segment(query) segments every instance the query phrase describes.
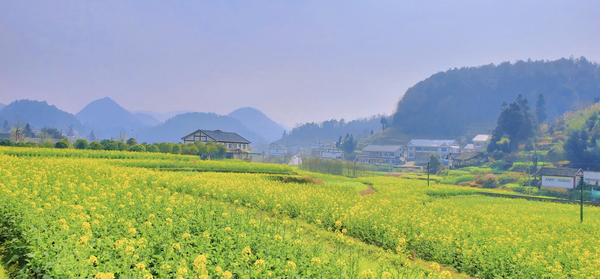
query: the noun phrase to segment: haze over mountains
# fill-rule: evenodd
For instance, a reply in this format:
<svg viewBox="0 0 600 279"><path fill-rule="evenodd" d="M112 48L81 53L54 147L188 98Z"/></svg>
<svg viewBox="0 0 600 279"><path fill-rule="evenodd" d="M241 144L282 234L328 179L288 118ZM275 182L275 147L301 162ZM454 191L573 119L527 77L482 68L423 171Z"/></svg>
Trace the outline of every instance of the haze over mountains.
<svg viewBox="0 0 600 279"><path fill-rule="evenodd" d="M518 61L514 63L505 62L498 65L490 64L477 67L465 67L437 73L409 88L397 105L396 111L392 116L392 125L400 133L417 137L440 137L455 138L468 134L487 133L494 128L503 102L509 103L515 100L519 94L528 99L530 107L534 108L538 93L545 96L549 122L570 110L580 108L600 100L600 67L597 62L591 62L583 57L577 59L571 58L552 61Z"/></svg>
<svg viewBox="0 0 600 279"><path fill-rule="evenodd" d="M545 96L549 122L568 111L600 101L600 66L581 57L548 61L518 61L514 63L507 62L496 65L457 68L437 73L408 89L396 107L396 111L389 117L391 130L382 134L387 137L407 139L414 137L430 138L439 137L454 139L476 133L489 133L494 127L504 101L510 103L520 94L528 99L530 107L534 107L537 95L541 93ZM49 125L65 131L72 125L79 133L80 137L87 137L93 130L97 139L112 138L122 135L137 137L139 142L158 142L163 141L180 142L182 137L198 129L219 129L238 133L252 142L255 147L264 150L269 143L275 141L290 146L305 146L311 142L319 140L334 141L348 133L360 139L369 138L371 131L380 132L380 116L350 121L334 119L318 123L304 123L285 133L283 127L255 108L245 107L233 111L227 115L184 111L180 113L175 112L163 113L148 111L129 112L107 96L90 103L75 115L71 114L43 101L18 100L0 109L0 121L8 120L12 124L24 125L29 122L36 130Z"/></svg>
<svg viewBox="0 0 600 279"><path fill-rule="evenodd" d="M63 111L44 101L18 100L0 109L0 121L8 120L12 125L24 126L27 122L35 129L40 129L47 126L55 127L66 132L71 125L78 132L80 137L87 138L93 130L96 139L110 139L123 135L136 138L141 142L180 142L182 137L198 129L214 130L218 129L237 133L254 143L259 143L265 148L267 141L274 141L280 137L284 129L261 112L253 108L242 108L231 113L232 116L218 115L214 113L185 112L171 116L174 112L164 114L148 112L138 112L133 114L108 97L91 102L75 115ZM163 124L153 116L169 117Z"/></svg>

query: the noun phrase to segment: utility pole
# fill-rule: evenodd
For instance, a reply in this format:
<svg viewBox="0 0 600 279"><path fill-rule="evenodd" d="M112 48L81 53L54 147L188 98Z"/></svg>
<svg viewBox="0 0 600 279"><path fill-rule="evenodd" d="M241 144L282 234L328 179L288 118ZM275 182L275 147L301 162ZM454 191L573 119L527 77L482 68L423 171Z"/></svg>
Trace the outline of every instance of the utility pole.
<svg viewBox="0 0 600 279"><path fill-rule="evenodd" d="M583 177L581 177L580 184L580 221L582 224L583 220L583 192L584 184Z"/></svg>
<svg viewBox="0 0 600 279"><path fill-rule="evenodd" d="M427 186L429 186L429 176L430 168L429 170L430 166L430 162L428 160L427 169Z"/></svg>

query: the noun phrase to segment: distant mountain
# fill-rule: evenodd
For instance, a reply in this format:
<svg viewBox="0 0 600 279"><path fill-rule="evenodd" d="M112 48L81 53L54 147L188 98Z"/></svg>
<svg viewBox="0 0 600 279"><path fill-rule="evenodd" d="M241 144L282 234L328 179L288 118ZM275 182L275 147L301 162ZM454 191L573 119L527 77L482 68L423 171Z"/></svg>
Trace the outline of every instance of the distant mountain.
<svg viewBox="0 0 600 279"><path fill-rule="evenodd" d="M0 103L0 111L7 105Z"/></svg>
<svg viewBox="0 0 600 279"><path fill-rule="evenodd" d="M93 131L97 139L116 137L123 134L131 136L139 129L144 126L141 121L128 111L122 107L109 97L107 97L93 101L76 114L77 118L85 125L87 131Z"/></svg>
<svg viewBox="0 0 600 279"><path fill-rule="evenodd" d="M543 94L546 100L546 108L549 121L555 119L567 111L584 107L592 103L594 99L600 99L600 64L581 58L560 59L555 61L518 61L513 64L506 62L496 65L492 64L476 67L465 67L437 73L408 89L397 105L396 111L392 117L392 127L404 134L416 137L433 137L456 138L466 134L487 133L494 128L503 102L510 103L520 94L528 99L530 108L534 108L538 93Z"/></svg>
<svg viewBox="0 0 600 279"><path fill-rule="evenodd" d="M284 135L276 142L288 148L296 146L306 147L317 141L328 142L337 142L340 136L345 137L346 133L351 135L358 140L364 140L370 137L372 131L374 132L382 130L380 122L381 116L373 116L369 118L358 119L347 122L343 119L339 121L334 119L318 123L313 122L304 124L294 128Z"/></svg>
<svg viewBox="0 0 600 279"><path fill-rule="evenodd" d="M134 113L134 116L145 126L155 126L161 123L161 122L151 115L143 113L137 112L139 113Z"/></svg>
<svg viewBox="0 0 600 279"><path fill-rule="evenodd" d="M55 105L50 105L45 101L23 100L17 100L4 107L0 112L0 121L8 120L11 125L24 125L28 123L36 129L40 129L47 126L56 128L66 132L71 125L78 131L82 131L82 125L74 115L59 109Z"/></svg>
<svg viewBox="0 0 600 279"><path fill-rule="evenodd" d="M240 108L228 114L228 116L237 119L244 125L261 136L268 141L274 141L280 139L285 129L280 125L268 117L260 111L254 108L248 107L243 107L245 108Z"/></svg>
<svg viewBox="0 0 600 279"><path fill-rule="evenodd" d="M256 133L250 130L238 120L227 116L219 115L212 113L201 113L195 112L176 115L165 122L154 127L149 128L145 128L139 131L137 142L146 142L150 143L159 142L182 142L181 138L199 129L214 130L218 129L227 132L235 132L250 141L254 144L260 141L261 137Z"/></svg>
<svg viewBox="0 0 600 279"><path fill-rule="evenodd" d="M171 111L166 113L162 113L151 111L141 110L139 111L131 111L134 113L141 113L150 115L156 119L160 122L164 122L170 118L171 118L179 114L189 113L190 112L195 112L190 110L185 110Z"/></svg>

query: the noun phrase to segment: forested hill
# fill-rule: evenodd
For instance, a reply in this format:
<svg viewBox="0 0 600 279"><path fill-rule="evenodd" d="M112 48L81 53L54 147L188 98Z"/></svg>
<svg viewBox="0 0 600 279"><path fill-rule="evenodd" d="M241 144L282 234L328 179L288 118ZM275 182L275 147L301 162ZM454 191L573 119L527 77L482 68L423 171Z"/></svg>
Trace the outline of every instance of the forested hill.
<svg viewBox="0 0 600 279"><path fill-rule="evenodd" d="M373 116L369 118L353 120L347 123L343 118L339 121L334 119L320 123L316 123L312 122L301 125L294 128L289 133L284 133L281 139L276 142L287 147L300 146L305 147L317 141L321 141L334 142L338 140L340 136L345 137L346 133L352 135L359 140L368 138L371 134L371 131L377 131L381 130L381 126L380 122L381 116Z"/></svg>
<svg viewBox="0 0 600 279"><path fill-rule="evenodd" d="M541 93L545 96L549 122L570 110L584 107L592 103L594 99L600 98L600 66L595 62L593 63L582 57L577 59L561 59L554 61L518 61L514 63L505 62L499 65L492 64L478 67L468 67L437 73L409 88L397 105L397 109L393 116L392 126L404 133L412 136L431 137L441 136L454 137L469 133L487 132L493 128L501 110L501 105L505 100L508 104L520 94L529 100L530 107L534 105L537 95Z"/></svg>

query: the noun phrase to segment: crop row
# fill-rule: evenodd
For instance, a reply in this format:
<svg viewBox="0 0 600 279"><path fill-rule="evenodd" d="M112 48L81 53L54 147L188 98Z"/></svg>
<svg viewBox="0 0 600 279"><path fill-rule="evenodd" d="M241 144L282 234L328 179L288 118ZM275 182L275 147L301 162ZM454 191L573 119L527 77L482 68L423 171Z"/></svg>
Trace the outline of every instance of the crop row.
<svg viewBox="0 0 600 279"><path fill-rule="evenodd" d="M12 275L16 277L103 278L210 278L317 277L329 278L356 277L410 278L445 275L423 271L419 268L402 267L392 263L377 264L373 269L362 270L357 263L359 257L352 252L353 242L338 230L336 251L327 251L317 236L303 233L301 228L288 221L270 217L262 211L237 201L227 203L177 191L179 182L171 179L181 179L190 176L110 165L103 160L91 159L20 157L0 155L0 233L10 267L18 264L19 271ZM223 177L222 184L239 184L245 181ZM221 194L221 198L226 199L227 194Z"/></svg>

